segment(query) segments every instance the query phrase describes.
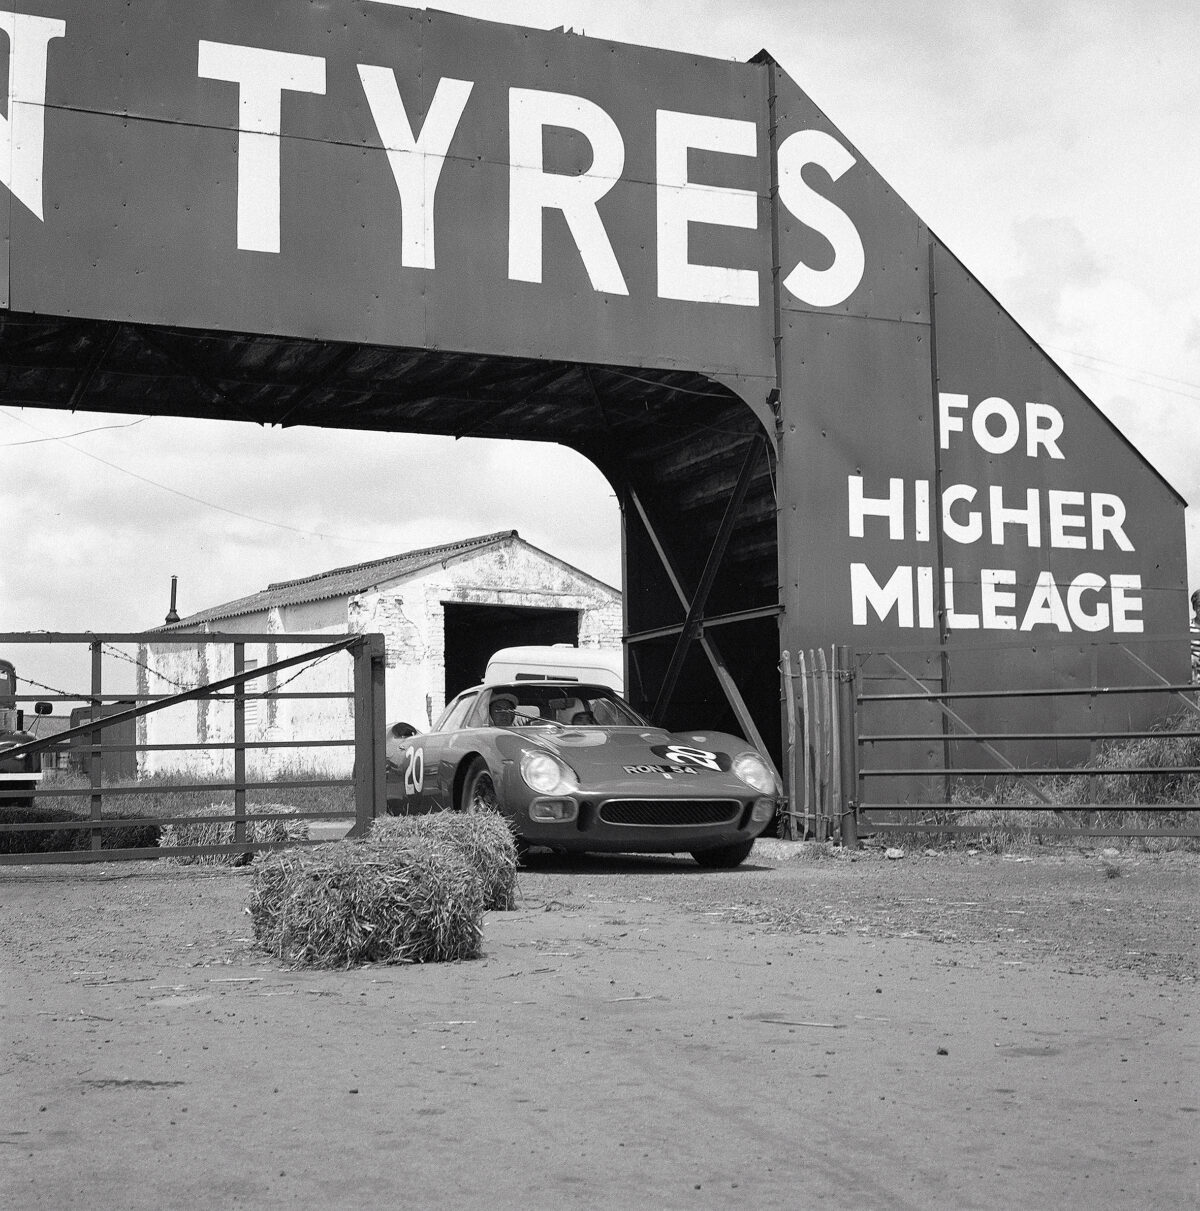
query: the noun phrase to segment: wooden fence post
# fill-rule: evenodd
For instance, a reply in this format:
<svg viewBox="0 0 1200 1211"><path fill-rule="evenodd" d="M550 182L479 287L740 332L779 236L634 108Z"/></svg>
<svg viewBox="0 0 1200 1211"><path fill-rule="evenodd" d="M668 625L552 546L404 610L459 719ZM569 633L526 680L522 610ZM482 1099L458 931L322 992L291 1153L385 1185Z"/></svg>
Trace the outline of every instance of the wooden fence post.
<svg viewBox="0 0 1200 1211"><path fill-rule="evenodd" d="M783 835L786 840L797 840L797 808L799 803L800 785L797 744L796 704L790 651L784 649L781 663L787 731L787 752L788 796Z"/></svg>
<svg viewBox="0 0 1200 1211"><path fill-rule="evenodd" d="M839 821L839 832L843 846L857 847L857 812L858 804L856 700L854 676L848 647L842 646L837 649L835 672L838 679L841 804L842 809Z"/></svg>
<svg viewBox="0 0 1200 1211"><path fill-rule="evenodd" d="M348 835L352 837L362 836L367 832L376 816L386 811L386 802L384 656L384 641L381 633L366 634L352 649L354 670L354 718L355 740L354 782L356 821Z"/></svg>

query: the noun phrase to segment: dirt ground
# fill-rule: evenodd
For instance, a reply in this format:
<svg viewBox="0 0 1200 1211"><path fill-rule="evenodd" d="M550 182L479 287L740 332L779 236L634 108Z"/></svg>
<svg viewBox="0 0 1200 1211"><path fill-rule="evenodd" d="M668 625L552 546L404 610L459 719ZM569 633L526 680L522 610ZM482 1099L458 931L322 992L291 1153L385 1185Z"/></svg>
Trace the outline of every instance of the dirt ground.
<svg viewBox="0 0 1200 1211"><path fill-rule="evenodd" d="M1193 1208L1200 1204L1199 855L1065 853L1013 858L955 853L886 860L880 847L837 859L806 860L798 846L765 841L739 871L703 872L687 858L539 859L521 876L519 909L486 916L484 958L470 963L320 972L288 970L252 945L247 905L251 871L141 864L0 869L0 1006L6 1043L0 1061L0 1206L17 1209L490 1207Z"/></svg>

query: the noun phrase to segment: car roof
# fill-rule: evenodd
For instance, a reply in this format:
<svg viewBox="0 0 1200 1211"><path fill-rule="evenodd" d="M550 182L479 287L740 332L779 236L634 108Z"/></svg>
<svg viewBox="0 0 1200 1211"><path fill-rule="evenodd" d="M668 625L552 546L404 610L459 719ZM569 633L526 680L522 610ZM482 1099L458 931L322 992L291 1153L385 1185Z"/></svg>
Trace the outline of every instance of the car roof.
<svg viewBox="0 0 1200 1211"><path fill-rule="evenodd" d="M476 685L463 690L456 696L481 690L513 692L518 692L528 687L541 688L598 690L620 697L618 692L598 682L588 681L531 678L519 680Z"/></svg>

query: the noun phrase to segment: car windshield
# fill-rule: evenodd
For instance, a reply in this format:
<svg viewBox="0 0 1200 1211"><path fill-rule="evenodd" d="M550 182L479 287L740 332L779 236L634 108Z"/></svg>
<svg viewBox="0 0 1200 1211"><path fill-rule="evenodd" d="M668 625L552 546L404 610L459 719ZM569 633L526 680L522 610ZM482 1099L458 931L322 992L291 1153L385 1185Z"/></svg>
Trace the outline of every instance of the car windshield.
<svg viewBox="0 0 1200 1211"><path fill-rule="evenodd" d="M587 684L515 683L490 687L482 695L466 726L524 727L529 726L647 726L645 721L622 699L606 687Z"/></svg>

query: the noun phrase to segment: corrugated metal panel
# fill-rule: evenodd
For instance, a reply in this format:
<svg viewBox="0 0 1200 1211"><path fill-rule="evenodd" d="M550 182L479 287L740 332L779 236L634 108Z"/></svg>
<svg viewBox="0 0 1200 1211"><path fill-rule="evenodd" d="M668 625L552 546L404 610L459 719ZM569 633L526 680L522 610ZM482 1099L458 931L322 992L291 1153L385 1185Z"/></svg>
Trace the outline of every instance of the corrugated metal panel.
<svg viewBox="0 0 1200 1211"><path fill-rule="evenodd" d="M188 629L201 623L266 611L274 608L352 595L411 576L438 563L478 553L491 547L519 541L516 531L503 531L498 533L387 557L270 585L260 592L198 612L162 630Z"/></svg>

